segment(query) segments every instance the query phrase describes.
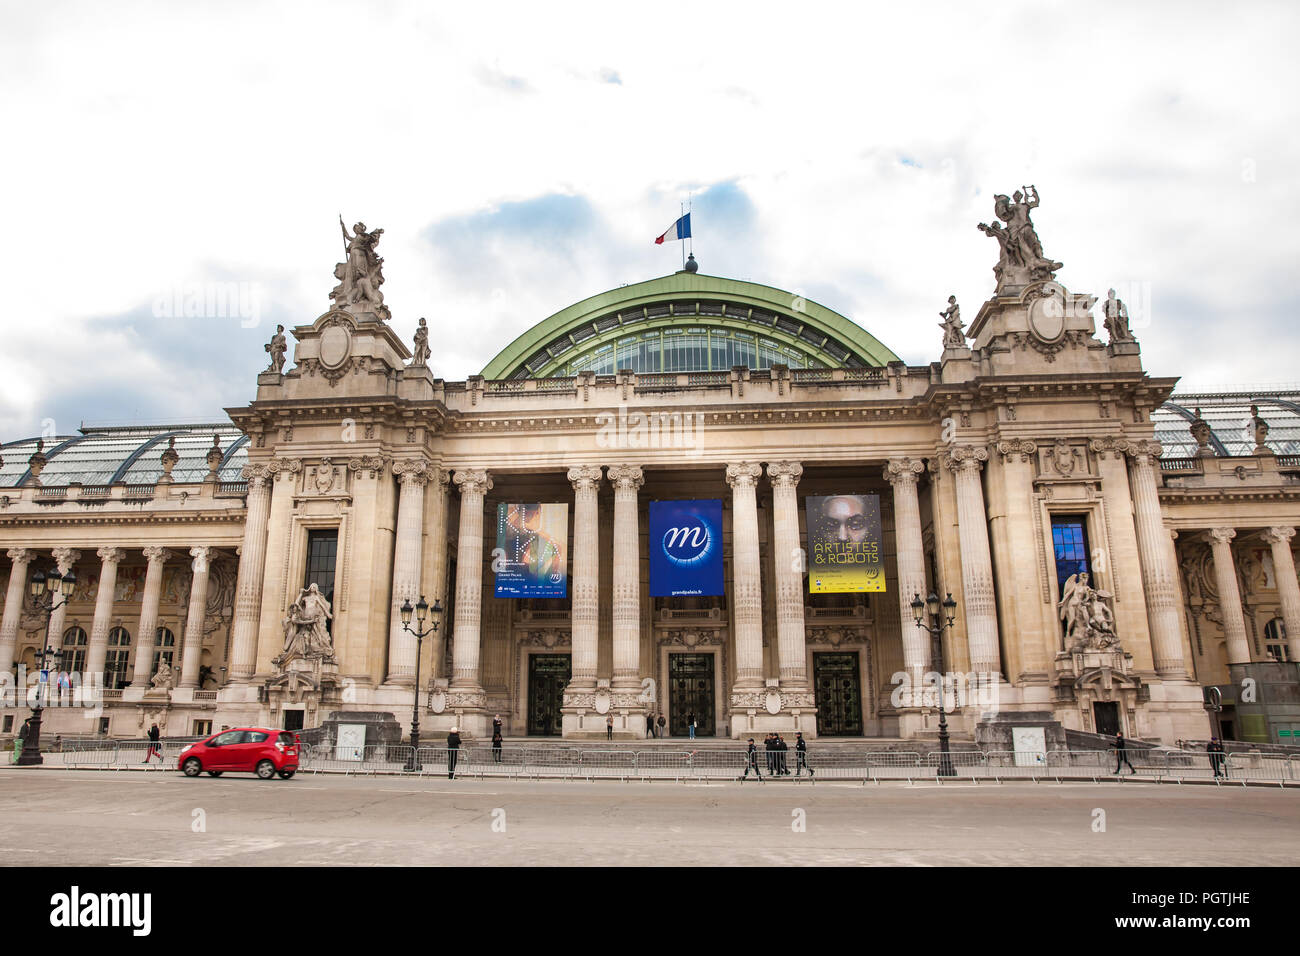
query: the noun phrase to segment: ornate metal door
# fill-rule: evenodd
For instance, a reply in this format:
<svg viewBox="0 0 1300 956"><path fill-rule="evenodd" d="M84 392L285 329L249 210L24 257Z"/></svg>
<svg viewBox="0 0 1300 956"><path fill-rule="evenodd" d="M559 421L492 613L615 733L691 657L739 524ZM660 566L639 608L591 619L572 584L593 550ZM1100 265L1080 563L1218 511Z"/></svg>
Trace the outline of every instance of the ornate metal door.
<svg viewBox="0 0 1300 956"><path fill-rule="evenodd" d="M692 713L696 716L696 736L714 736L716 728L714 690L714 656L710 654L684 653L669 654L669 731L672 736L688 736L687 717Z"/></svg>
<svg viewBox="0 0 1300 956"><path fill-rule="evenodd" d="M562 731L562 718L563 692L571 677L571 659L569 655L535 654L529 656L527 732L530 736L559 736Z"/></svg>
<svg viewBox="0 0 1300 956"><path fill-rule="evenodd" d="M1093 705L1094 711L1095 733L1113 736L1119 733L1120 728L1118 702L1111 702L1095 701Z"/></svg>
<svg viewBox="0 0 1300 956"><path fill-rule="evenodd" d="M862 704L858 652L839 653L814 653L814 673L817 713L818 736L861 736L863 731Z"/></svg>

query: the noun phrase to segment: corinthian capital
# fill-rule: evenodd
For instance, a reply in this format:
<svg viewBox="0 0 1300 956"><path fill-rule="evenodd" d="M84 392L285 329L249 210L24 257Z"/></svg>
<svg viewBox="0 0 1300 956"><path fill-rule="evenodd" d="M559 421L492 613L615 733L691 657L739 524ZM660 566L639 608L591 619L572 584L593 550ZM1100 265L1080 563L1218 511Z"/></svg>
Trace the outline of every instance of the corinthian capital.
<svg viewBox="0 0 1300 956"><path fill-rule="evenodd" d="M1265 541L1271 544L1275 543L1286 544L1290 542L1296 533L1296 528L1287 526L1274 526L1265 530L1262 535Z"/></svg>
<svg viewBox="0 0 1300 956"><path fill-rule="evenodd" d="M616 492L637 491L644 483L644 476L641 466L625 464L609 465L607 476Z"/></svg>
<svg viewBox="0 0 1300 956"><path fill-rule="evenodd" d="M955 473L966 471L978 472L988 457L988 450L984 446L966 445L956 445L947 450L941 457L944 466Z"/></svg>
<svg viewBox="0 0 1300 956"><path fill-rule="evenodd" d="M767 476L774 488L792 488L796 487L803 471L802 466L799 462L790 461L770 462L767 467Z"/></svg>
<svg viewBox="0 0 1300 956"><path fill-rule="evenodd" d="M1211 546L1218 545L1229 545L1236 536L1235 528L1222 527L1212 529L1206 532L1205 537L1207 541Z"/></svg>
<svg viewBox="0 0 1300 956"><path fill-rule="evenodd" d="M192 558L192 569L195 574L206 574L209 569L211 560L216 549L209 546L197 546L191 548L189 552Z"/></svg>
<svg viewBox="0 0 1300 956"><path fill-rule="evenodd" d="M602 478L602 472L600 466L590 465L581 465L570 468L567 473L567 477L575 492L596 490Z"/></svg>
<svg viewBox="0 0 1300 956"><path fill-rule="evenodd" d="M460 469L455 472L453 480L463 495L468 494L474 494L483 495L494 486L488 472L483 469Z"/></svg>
<svg viewBox="0 0 1300 956"><path fill-rule="evenodd" d="M31 549L19 548L7 550L7 556L15 565L24 564L29 564L36 556L36 551Z"/></svg>
<svg viewBox="0 0 1300 956"><path fill-rule="evenodd" d="M302 459L296 458L277 457L269 460L266 465L268 473L272 475L292 475L301 472L303 467Z"/></svg>
<svg viewBox="0 0 1300 956"><path fill-rule="evenodd" d="M52 550L52 554L61 575L66 575L71 568L80 560L82 554L78 551L70 548L56 548Z"/></svg>
<svg viewBox="0 0 1300 956"><path fill-rule="evenodd" d="M104 547L98 549L96 553L104 564L119 564L126 556L126 552L122 549L111 547Z"/></svg>
<svg viewBox="0 0 1300 956"><path fill-rule="evenodd" d="M1127 441L1127 446L1124 450L1135 463L1150 466L1154 465L1163 452L1163 447L1159 442L1152 440Z"/></svg>
<svg viewBox="0 0 1300 956"><path fill-rule="evenodd" d="M1022 439L1000 441L996 447L998 452L1006 462L1017 461L1026 462L1032 460L1037 451L1037 445L1033 441Z"/></svg>
<svg viewBox="0 0 1300 956"><path fill-rule="evenodd" d="M273 476L271 472L266 464L252 464L250 463L241 470L241 477L252 485L265 481Z"/></svg>
<svg viewBox="0 0 1300 956"><path fill-rule="evenodd" d="M755 462L742 462L726 466L726 481L733 489L749 487L754 487L762 471L761 466Z"/></svg>
<svg viewBox="0 0 1300 956"><path fill-rule="evenodd" d="M1124 438L1115 436L1106 436L1106 437L1091 439L1088 447L1103 460L1111 453L1117 459L1122 458L1130 449L1133 443Z"/></svg>
<svg viewBox="0 0 1300 956"><path fill-rule="evenodd" d="M364 473L370 478L377 478L383 471L387 460L381 456L376 455L372 456L360 456L349 459L346 468L360 475Z"/></svg>
<svg viewBox="0 0 1300 956"><path fill-rule="evenodd" d="M399 459L393 461L392 468L393 473L403 485L409 484L424 485L431 477L430 463L423 459Z"/></svg>
<svg viewBox="0 0 1300 956"><path fill-rule="evenodd" d="M922 460L908 457L889 459L883 470L883 476L891 485L911 483L915 484L926 468Z"/></svg>
<svg viewBox="0 0 1300 956"><path fill-rule="evenodd" d="M143 549L143 553L149 564L165 564L172 556L172 552L166 548L155 546L150 546Z"/></svg>

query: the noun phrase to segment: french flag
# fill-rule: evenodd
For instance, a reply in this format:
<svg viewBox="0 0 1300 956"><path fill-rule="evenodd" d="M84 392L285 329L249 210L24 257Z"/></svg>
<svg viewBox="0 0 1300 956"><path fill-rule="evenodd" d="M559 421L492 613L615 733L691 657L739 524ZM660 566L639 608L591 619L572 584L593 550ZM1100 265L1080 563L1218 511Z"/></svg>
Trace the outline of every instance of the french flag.
<svg viewBox="0 0 1300 956"><path fill-rule="evenodd" d="M690 222L691 214L687 213L674 222L667 231L655 239L655 244L661 244L668 240L679 240L691 237L691 226Z"/></svg>

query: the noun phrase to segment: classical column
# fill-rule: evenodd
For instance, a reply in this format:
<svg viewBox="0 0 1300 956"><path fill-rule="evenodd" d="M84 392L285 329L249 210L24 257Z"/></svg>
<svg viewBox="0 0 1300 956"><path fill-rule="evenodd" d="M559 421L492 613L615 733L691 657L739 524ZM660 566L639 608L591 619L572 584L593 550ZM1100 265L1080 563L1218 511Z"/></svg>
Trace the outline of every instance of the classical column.
<svg viewBox="0 0 1300 956"><path fill-rule="evenodd" d="M569 689L576 692L591 691L595 687L598 653L599 550L598 489L602 474L599 466L585 465L569 469L567 476L573 488L575 501L574 522L572 607L571 611L572 673Z"/></svg>
<svg viewBox="0 0 1300 956"><path fill-rule="evenodd" d="M192 578L184 637L181 679L178 687L198 689L198 673L201 657L209 579L210 563L214 555L214 547L192 547L189 552L192 558Z"/></svg>
<svg viewBox="0 0 1300 956"><path fill-rule="evenodd" d="M744 462L727 466L726 479L732 489L733 597L736 656L736 678L733 691L754 690L763 687L762 613L758 519L755 487L762 468L757 463Z"/></svg>
<svg viewBox="0 0 1300 956"><path fill-rule="evenodd" d="M108 547L98 549L97 555L101 560L101 569L97 589L95 610L89 639L85 679L95 675L103 676L106 664L107 642L113 606L118 566L126 555L122 549Z"/></svg>
<svg viewBox="0 0 1300 956"><path fill-rule="evenodd" d="M264 465L247 465L241 473L248 483L247 506L243 538L240 554L237 589L232 627L231 652L229 680L235 683L247 683L255 673L257 647L265 573L272 476ZM156 626L156 595L154 613L149 631L140 635L141 645L146 639L152 643ZM154 560L150 559L149 575L154 575ZM159 561L158 580L161 585L161 567L164 557ZM146 587L146 605L148 601L148 581ZM141 621L143 626L145 616L143 611Z"/></svg>
<svg viewBox="0 0 1300 956"><path fill-rule="evenodd" d="M805 641L802 569L799 529L799 515L797 485L802 473L802 465L796 461L770 462L766 472L773 488L774 557L777 635L780 684L783 689L805 692L808 688Z"/></svg>
<svg viewBox="0 0 1300 956"><path fill-rule="evenodd" d="M1161 444L1151 441L1132 442L1127 449L1140 563L1152 642L1154 665L1160 676L1175 679L1186 679L1187 670L1183 653L1181 610L1178 594L1172 542L1163 522L1158 495L1156 463L1162 451Z"/></svg>
<svg viewBox="0 0 1300 956"><path fill-rule="evenodd" d="M638 692L640 687L640 561L638 503L638 489L645 483L641 466L621 464L609 467L607 474L614 489L612 596L613 690L625 693Z"/></svg>
<svg viewBox="0 0 1300 956"><path fill-rule="evenodd" d="M17 641L17 635L23 607L27 597L27 574L30 563L36 555L36 551L29 549L17 548L6 551L12 563L6 594L3 616L0 620L0 673L10 673L14 659Z"/></svg>
<svg viewBox="0 0 1300 956"><path fill-rule="evenodd" d="M904 664L913 688L920 688L929 662L929 634L915 625L911 605L912 598L919 595L923 602L927 597L926 575L918 493L918 481L925 465L918 459L904 458L888 461L883 474L893 490L896 556Z"/></svg>
<svg viewBox="0 0 1300 956"><path fill-rule="evenodd" d="M1300 588L1290 542L1295 534L1295 527L1278 526L1267 529L1263 536L1270 546L1288 644L1292 661L1300 661ZM0 647L4 638L0 635Z"/></svg>
<svg viewBox="0 0 1300 956"><path fill-rule="evenodd" d="M422 557L425 486L430 476L429 464L421 459L395 460L392 469L400 484L389 621L387 682L410 686L415 680L417 641L415 635L403 627L400 612L401 605L408 600L412 607L418 602L422 568Z"/></svg>
<svg viewBox="0 0 1300 956"><path fill-rule="evenodd" d="M479 678L483 548L483 513L485 492L493 487L487 470L456 470L453 480L460 490L461 500L457 560L455 618L453 641L453 671L450 689L462 709L482 708L485 704Z"/></svg>
<svg viewBox="0 0 1300 956"><path fill-rule="evenodd" d="M64 602L52 612L49 619L47 631L48 637L48 645L57 651L61 646L64 626L68 605L60 594L55 597L56 602ZM65 575L74 567L81 557L81 552L68 548L57 548L51 551L60 575Z"/></svg>
<svg viewBox="0 0 1300 956"><path fill-rule="evenodd" d="M142 550L148 562L142 601L142 607L137 627L137 649L132 681L132 686L148 688L150 684L152 665L152 652L155 644L165 563L172 557L172 552L164 548L152 546ZM236 613L236 623L239 612L237 604Z"/></svg>
<svg viewBox="0 0 1300 956"><path fill-rule="evenodd" d="M944 455L944 463L954 474L964 602L961 612L966 624L967 640L972 671L987 674L1001 674L996 607L986 514L980 477L982 465L989 455L986 448L975 446L957 446Z"/></svg>
<svg viewBox="0 0 1300 956"><path fill-rule="evenodd" d="M1206 533L1205 537L1212 550L1224 633L1226 640L1228 665L1243 664L1251 662L1251 657L1231 543L1237 534L1233 528L1215 528Z"/></svg>

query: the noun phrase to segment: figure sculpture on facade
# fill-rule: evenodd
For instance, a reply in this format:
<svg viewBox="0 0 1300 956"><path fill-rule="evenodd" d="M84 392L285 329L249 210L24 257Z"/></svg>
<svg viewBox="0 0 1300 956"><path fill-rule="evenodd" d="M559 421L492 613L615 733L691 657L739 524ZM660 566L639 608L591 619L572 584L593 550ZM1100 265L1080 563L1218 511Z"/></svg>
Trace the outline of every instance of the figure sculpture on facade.
<svg viewBox="0 0 1300 956"><path fill-rule="evenodd" d="M1121 299L1117 299L1115 289L1109 289L1107 300L1103 307L1104 320L1103 325L1109 334L1111 343L1131 342L1135 341L1129 325L1129 316L1127 308Z"/></svg>
<svg viewBox="0 0 1300 956"><path fill-rule="evenodd" d="M425 318L421 316L414 338L413 357L411 363L411 367L425 367L431 354L428 344L428 331Z"/></svg>
<svg viewBox="0 0 1300 956"><path fill-rule="evenodd" d="M177 674L166 660L161 660L159 664L158 669L151 679L152 688L156 690L170 690L174 688L176 683Z"/></svg>
<svg viewBox="0 0 1300 956"><path fill-rule="evenodd" d="M312 584L300 591L283 622L285 643L282 653L272 661L274 665L282 667L296 658L319 658L329 663L334 662L333 649L327 623L332 617L330 605L316 584Z"/></svg>
<svg viewBox="0 0 1300 956"><path fill-rule="evenodd" d="M1193 457L1198 458L1215 457L1215 452L1210 443L1213 435L1211 427L1201 416L1201 411L1198 406L1194 411L1194 419L1188 430L1197 444Z"/></svg>
<svg viewBox="0 0 1300 956"><path fill-rule="evenodd" d="M1071 652L1083 650L1107 650L1119 643L1114 628L1114 617L1108 601L1111 595L1090 586L1088 572L1080 572L1069 577L1064 586L1062 599L1058 606L1058 616L1065 626L1065 646Z"/></svg>
<svg viewBox="0 0 1300 956"><path fill-rule="evenodd" d="M1250 405L1251 419L1251 429L1255 442L1254 455L1270 455L1274 454L1267 444L1267 437L1269 430L1269 425L1260 417L1257 405Z"/></svg>
<svg viewBox="0 0 1300 956"><path fill-rule="evenodd" d="M367 233L364 222L356 222L351 236L340 215L340 225L345 243L346 260L336 266L335 277L341 281L330 294L335 307L356 313L372 312L384 320L391 318L388 308L383 303L383 295L379 288L384 282L382 271L383 259L375 254L375 249L384 230L380 228Z"/></svg>
<svg viewBox="0 0 1300 956"><path fill-rule="evenodd" d="M955 296L951 295L948 298L948 308L939 313L944 321L939 325L944 331L943 345L945 349L958 348L964 348L966 344L966 338L963 323L960 317L960 308L956 301Z"/></svg>
<svg viewBox="0 0 1300 956"><path fill-rule="evenodd" d="M284 365L287 348L287 339L284 333L284 325L277 325L277 329L270 342L263 347L271 356L271 364L266 371L277 373L281 373Z"/></svg>
<svg viewBox="0 0 1300 956"><path fill-rule="evenodd" d="M978 223L979 230L997 239L1000 247L1000 259L994 270L999 289L1006 285L1023 286L1035 281L1051 280L1063 264L1044 257L1040 241L1030 218L1030 211L1040 204L1035 186L1027 186L1024 193L1016 191L1011 199L1002 193L995 196L995 215L1006 225Z"/></svg>

